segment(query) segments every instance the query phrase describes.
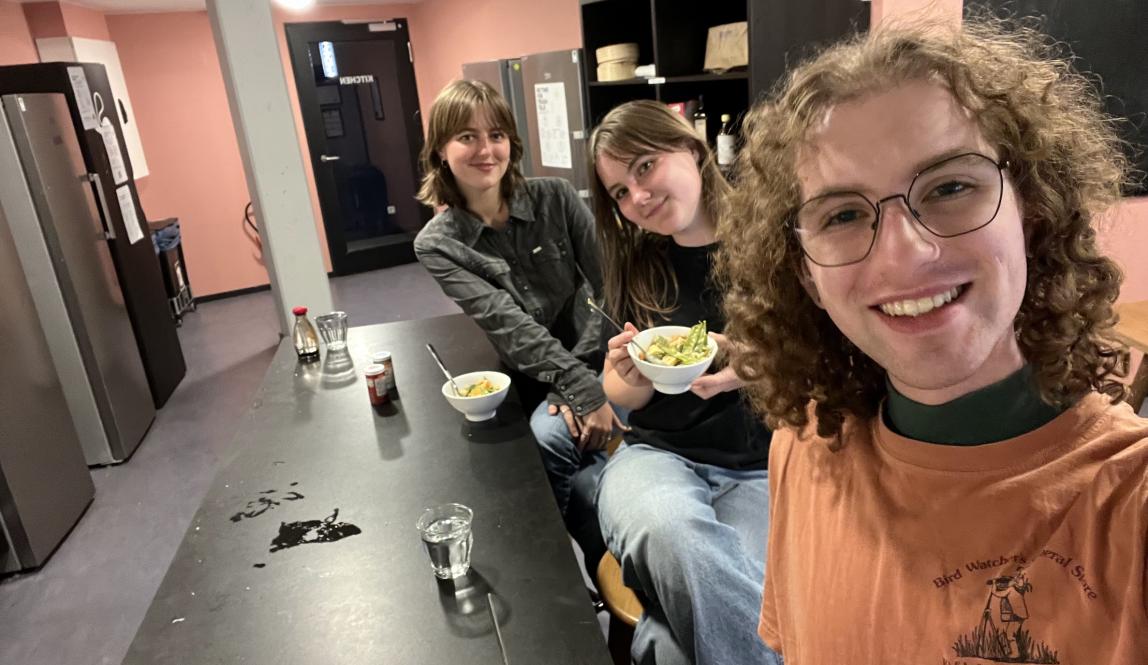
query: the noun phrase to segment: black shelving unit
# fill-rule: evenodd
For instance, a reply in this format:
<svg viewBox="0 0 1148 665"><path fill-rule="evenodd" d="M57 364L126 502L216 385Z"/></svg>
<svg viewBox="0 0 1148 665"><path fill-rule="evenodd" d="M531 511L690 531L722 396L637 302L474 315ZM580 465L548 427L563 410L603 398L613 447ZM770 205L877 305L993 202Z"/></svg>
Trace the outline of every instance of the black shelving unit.
<svg viewBox="0 0 1148 665"><path fill-rule="evenodd" d="M684 102L704 96L709 142L713 143L720 128L720 114L729 113L737 125L753 100L765 93L790 65L817 46L837 40L851 32L869 29L869 3L858 0L721 0L704 4L691 0L581 0L582 31L586 62L586 98L591 126L596 125L609 110L622 103L636 99L652 99L667 103ZM716 75L703 70L709 27L743 21L748 23L749 67ZM598 82L595 50L609 44L632 42L639 44L639 65L655 64L657 78Z"/></svg>

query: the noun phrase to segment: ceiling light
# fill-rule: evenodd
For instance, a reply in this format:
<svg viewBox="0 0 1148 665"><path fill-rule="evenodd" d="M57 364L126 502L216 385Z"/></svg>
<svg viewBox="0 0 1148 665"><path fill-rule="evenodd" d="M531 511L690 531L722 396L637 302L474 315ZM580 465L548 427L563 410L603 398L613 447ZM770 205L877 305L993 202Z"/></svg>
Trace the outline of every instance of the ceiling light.
<svg viewBox="0 0 1148 665"><path fill-rule="evenodd" d="M308 9L315 5L315 0L274 0L278 5L286 9L296 11L300 11Z"/></svg>

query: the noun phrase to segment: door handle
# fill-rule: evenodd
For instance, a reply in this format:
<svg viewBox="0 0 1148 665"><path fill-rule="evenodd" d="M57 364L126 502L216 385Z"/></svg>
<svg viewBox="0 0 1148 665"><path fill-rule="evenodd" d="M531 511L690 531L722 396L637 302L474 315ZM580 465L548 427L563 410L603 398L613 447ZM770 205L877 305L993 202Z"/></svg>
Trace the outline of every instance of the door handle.
<svg viewBox="0 0 1148 665"><path fill-rule="evenodd" d="M98 173L86 173L86 179L93 184L96 191L98 204L102 214L101 225L103 228L103 234L106 240L116 240L112 218L111 219L110 210L104 192L101 179Z"/></svg>
<svg viewBox="0 0 1148 665"><path fill-rule="evenodd" d="M324 154L320 156L320 162L331 162L340 160L341 157L337 155L328 155Z"/></svg>

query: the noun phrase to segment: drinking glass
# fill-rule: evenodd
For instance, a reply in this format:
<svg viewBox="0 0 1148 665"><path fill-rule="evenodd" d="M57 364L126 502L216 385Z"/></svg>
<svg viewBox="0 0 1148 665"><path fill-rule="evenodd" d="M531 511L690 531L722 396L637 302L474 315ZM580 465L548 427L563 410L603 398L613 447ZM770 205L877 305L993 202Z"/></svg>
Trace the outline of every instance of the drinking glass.
<svg viewBox="0 0 1148 665"><path fill-rule="evenodd" d="M472 529L473 511L467 506L456 503L448 503L426 509L418 520L416 524L428 553L435 576L440 579L454 579L464 576L469 569L473 540Z"/></svg>
<svg viewBox="0 0 1148 665"><path fill-rule="evenodd" d="M334 351L346 348L347 329L348 325L346 312L336 311L315 318L320 333L329 351Z"/></svg>

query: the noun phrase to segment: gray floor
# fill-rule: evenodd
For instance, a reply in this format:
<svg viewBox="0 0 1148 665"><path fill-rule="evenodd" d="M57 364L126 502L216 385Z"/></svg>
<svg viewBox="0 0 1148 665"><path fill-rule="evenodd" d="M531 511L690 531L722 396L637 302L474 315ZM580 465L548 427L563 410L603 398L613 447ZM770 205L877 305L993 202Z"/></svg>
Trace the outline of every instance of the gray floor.
<svg viewBox="0 0 1148 665"><path fill-rule="evenodd" d="M155 421L143 443L128 463L93 470L97 496L82 519L46 565L37 572L0 579L0 663L7 665L115 665L120 663L188 526L221 462L229 453L235 426L260 382L278 343L278 327L270 294L266 292L200 304L197 312L187 315L179 332L189 373ZM421 267L415 264L330 280L336 306L348 312L352 326L428 317L459 312Z"/></svg>

